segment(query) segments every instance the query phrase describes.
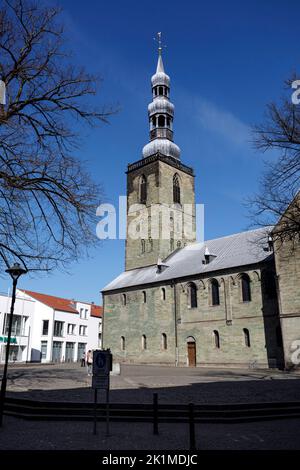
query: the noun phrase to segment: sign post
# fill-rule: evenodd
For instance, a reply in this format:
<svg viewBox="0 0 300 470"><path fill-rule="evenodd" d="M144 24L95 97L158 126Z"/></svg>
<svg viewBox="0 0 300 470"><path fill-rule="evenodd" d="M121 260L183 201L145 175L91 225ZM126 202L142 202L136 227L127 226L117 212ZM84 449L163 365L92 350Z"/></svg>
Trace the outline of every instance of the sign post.
<svg viewBox="0 0 300 470"><path fill-rule="evenodd" d="M105 350L95 350L93 353L93 366L92 387L95 391L94 396L94 421L93 434L96 435L97 433L97 393L98 389L102 389L106 390L106 436L109 436L109 401L110 379L110 372L112 369L112 355L109 348Z"/></svg>

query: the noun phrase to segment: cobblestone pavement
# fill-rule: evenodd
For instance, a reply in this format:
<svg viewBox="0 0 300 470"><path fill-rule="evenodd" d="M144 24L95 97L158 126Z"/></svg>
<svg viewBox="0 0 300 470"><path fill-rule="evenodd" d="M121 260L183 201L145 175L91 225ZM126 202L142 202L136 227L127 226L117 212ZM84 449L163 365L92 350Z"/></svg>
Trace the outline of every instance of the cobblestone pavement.
<svg viewBox="0 0 300 470"><path fill-rule="evenodd" d="M154 390L158 393L160 403L226 403L276 401L300 401L300 375L296 373L286 373L268 370L226 370L125 365L121 367L121 375L111 377L111 402L151 403ZM188 449L188 424L164 424L159 426L159 436L153 436L150 423L111 423L110 436L105 438L105 423L98 423L98 436L92 436L92 422L74 422L30 421L4 416L4 426L0 431L0 450L39 450L74 450L157 450L161 449L174 450ZM91 378L87 376L86 369L76 364L44 365L29 365L14 365L9 367L8 395L16 397L25 397L38 400L69 401L92 401ZM299 419L237 424L196 424L197 448L210 450L219 449L300 449ZM105 397L100 394L99 402Z"/></svg>
<svg viewBox="0 0 300 470"><path fill-rule="evenodd" d="M300 399L300 375L296 373L287 373L274 370L223 370L196 368L179 368L164 366L144 366L122 365L121 374L111 377L111 402L136 403L143 403L152 402L153 392L157 392L161 403L221 403L275 401L296 401ZM32 398L37 400L82 401L92 401L91 378L87 376L86 369L77 364L35 365L14 365L9 367L8 396Z"/></svg>
<svg viewBox="0 0 300 470"><path fill-rule="evenodd" d="M25 421L5 416L4 426L0 431L0 450L160 450L188 450L189 446L188 437L188 424L164 424L159 426L159 436L153 436L151 424L131 423L111 423L109 437L105 437L105 424L99 423L97 436L92 435L92 422L48 422ZM196 444L197 450L261 450L300 449L299 418L294 420L272 421L254 423L232 424L196 424Z"/></svg>

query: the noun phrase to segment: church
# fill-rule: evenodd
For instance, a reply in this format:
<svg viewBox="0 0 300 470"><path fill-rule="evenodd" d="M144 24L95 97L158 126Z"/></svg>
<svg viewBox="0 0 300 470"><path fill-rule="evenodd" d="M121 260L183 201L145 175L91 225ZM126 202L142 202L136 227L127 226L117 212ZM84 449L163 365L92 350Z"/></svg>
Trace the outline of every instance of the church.
<svg viewBox="0 0 300 470"><path fill-rule="evenodd" d="M180 160L180 148L173 142L173 129L174 107L170 99L170 77L165 73L160 43L156 73L151 77L152 91L152 101L148 107L150 131L150 141L144 146L141 159L128 165L127 172L127 228L125 270L102 290L103 300L103 348L110 348L115 362L142 364L162 364L180 366L268 368L284 368L296 366L291 359L294 342L300 339L300 254L299 246L290 258L282 255L286 247L274 250L271 230L262 228L200 243L196 240L196 225L194 181L194 171ZM144 207L140 222L140 236L133 236L132 225L135 212L130 208ZM168 215L155 217L158 223L154 224L155 213ZM168 237L164 234L167 227ZM183 225L188 225L188 231Z"/></svg>

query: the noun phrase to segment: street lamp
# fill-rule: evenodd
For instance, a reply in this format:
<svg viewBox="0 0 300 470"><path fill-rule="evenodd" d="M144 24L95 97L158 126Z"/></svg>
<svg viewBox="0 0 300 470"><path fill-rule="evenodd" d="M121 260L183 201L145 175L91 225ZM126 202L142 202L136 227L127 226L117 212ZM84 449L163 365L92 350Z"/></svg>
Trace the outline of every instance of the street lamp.
<svg viewBox="0 0 300 470"><path fill-rule="evenodd" d="M13 283L13 287L11 304L9 322L8 333L6 347L5 361L4 368L1 385L0 400L0 427L2 427L3 421L3 417L5 397L6 392L7 378L7 374L9 354L10 345L12 328L13 321L14 307L16 296L16 292L17 282L20 276L27 273L27 270L21 267L20 263L14 263L14 265L5 271L12 277Z"/></svg>

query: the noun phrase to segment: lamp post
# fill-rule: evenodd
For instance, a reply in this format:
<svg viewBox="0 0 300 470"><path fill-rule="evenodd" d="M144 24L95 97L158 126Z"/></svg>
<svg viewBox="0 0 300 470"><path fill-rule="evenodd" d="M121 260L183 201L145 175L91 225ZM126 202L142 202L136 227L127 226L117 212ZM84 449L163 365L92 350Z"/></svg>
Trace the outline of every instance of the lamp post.
<svg viewBox="0 0 300 470"><path fill-rule="evenodd" d="M21 267L20 263L14 263L14 265L5 271L12 277L13 283L12 297L11 304L9 322L8 333L6 347L5 361L4 368L1 385L0 400L0 427L2 427L3 421L3 417L5 397L6 392L8 363L10 346L11 336L13 321L14 307L16 296L16 289L18 280L20 276L27 273L27 270Z"/></svg>

